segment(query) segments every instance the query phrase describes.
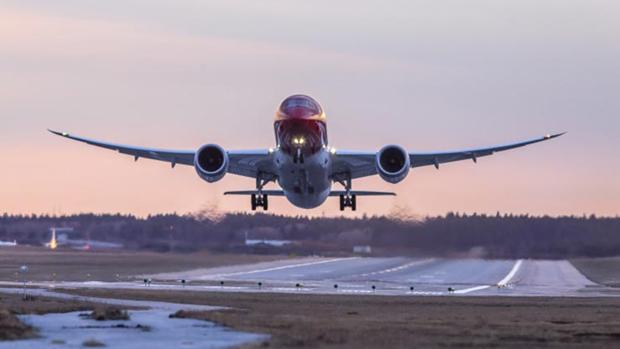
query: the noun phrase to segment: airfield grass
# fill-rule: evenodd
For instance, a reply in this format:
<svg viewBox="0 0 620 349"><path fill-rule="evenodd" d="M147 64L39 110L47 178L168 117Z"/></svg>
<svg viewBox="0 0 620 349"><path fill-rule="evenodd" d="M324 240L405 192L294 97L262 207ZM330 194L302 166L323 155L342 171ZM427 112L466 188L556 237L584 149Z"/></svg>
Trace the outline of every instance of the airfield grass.
<svg viewBox="0 0 620 349"><path fill-rule="evenodd" d="M534 346L569 347L574 346L611 347L620 344L620 299L608 298L541 298L445 296L441 297L403 296L328 295L175 291L153 290L111 290L81 289L66 291L83 295L225 306L231 309L199 312L179 312L173 316L207 320L242 331L271 334L271 339L248 347L293 348L299 347L318 348L399 348L422 347L515 347Z"/></svg>
<svg viewBox="0 0 620 349"><path fill-rule="evenodd" d="M270 256L258 255L213 253L205 251L193 253L164 253L129 251L80 251L69 249L63 249L51 250L44 248L18 246L14 248L0 248L0 281L71 281L122 281L133 279L136 275L180 271L191 269L250 263L286 258L285 256ZM28 271L23 276L19 270L22 265L28 265Z"/></svg>
<svg viewBox="0 0 620 349"><path fill-rule="evenodd" d="M606 285L612 287L620 287L620 257L606 257L604 258L592 258L574 259L570 261L579 271L589 279L597 283Z"/></svg>

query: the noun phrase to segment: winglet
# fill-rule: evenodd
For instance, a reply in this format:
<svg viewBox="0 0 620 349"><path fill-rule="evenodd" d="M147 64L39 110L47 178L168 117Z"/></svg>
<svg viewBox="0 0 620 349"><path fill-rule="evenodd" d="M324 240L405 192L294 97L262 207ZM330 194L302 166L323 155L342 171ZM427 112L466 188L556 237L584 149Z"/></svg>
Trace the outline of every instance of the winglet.
<svg viewBox="0 0 620 349"><path fill-rule="evenodd" d="M566 131L564 132L563 132L555 134L547 134L543 137L546 139L551 139L559 137L567 133Z"/></svg>
<svg viewBox="0 0 620 349"><path fill-rule="evenodd" d="M65 132L61 132L53 130L48 128L47 130L51 133L56 135L64 137L68 137L69 135L69 134Z"/></svg>

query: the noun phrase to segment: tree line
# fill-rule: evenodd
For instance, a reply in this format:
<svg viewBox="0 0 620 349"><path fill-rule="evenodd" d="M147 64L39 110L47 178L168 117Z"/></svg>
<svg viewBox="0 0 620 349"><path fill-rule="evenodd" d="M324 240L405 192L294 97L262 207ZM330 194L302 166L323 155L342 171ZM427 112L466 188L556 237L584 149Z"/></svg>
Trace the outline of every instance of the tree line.
<svg viewBox="0 0 620 349"><path fill-rule="evenodd" d="M0 240L16 240L20 244L42 245L50 239L50 227L73 227L71 238L88 239L123 243L126 248L162 251L192 251L204 249L269 253L324 254L346 254L352 251L353 246L362 245L371 246L375 255L418 255L469 256L489 258L548 258L591 257L620 255L620 217L570 216L557 217L502 214L491 215L449 213L445 215L414 219L395 216L329 217L287 216L261 213L251 214L243 213L215 214L208 212L186 215L168 214L154 215L142 218L130 215L114 214L83 214L56 216L44 215L0 215ZM289 240L293 243L283 248L270 248L266 246L245 247L246 236L252 239L270 239Z"/></svg>

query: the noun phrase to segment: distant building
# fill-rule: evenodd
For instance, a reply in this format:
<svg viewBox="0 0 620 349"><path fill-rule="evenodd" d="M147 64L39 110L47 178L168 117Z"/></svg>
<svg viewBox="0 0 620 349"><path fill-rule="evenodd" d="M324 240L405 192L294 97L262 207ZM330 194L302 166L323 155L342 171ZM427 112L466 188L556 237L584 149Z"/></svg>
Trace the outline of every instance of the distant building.
<svg viewBox="0 0 620 349"><path fill-rule="evenodd" d="M13 247L17 246L17 244L16 240L12 241L0 241L0 247Z"/></svg>
<svg viewBox="0 0 620 349"><path fill-rule="evenodd" d="M372 249L371 246L365 245L361 245L357 246L354 246L353 248L353 252L359 254L370 254L372 253Z"/></svg>
<svg viewBox="0 0 620 349"><path fill-rule="evenodd" d="M123 248L123 244L109 242L86 239L70 239L68 234L73 232L74 228L59 228L53 227L49 229L52 233L51 240L44 245L51 249L55 249L59 246L68 246L74 249L88 250L95 249L118 249Z"/></svg>
<svg viewBox="0 0 620 349"><path fill-rule="evenodd" d="M268 246L281 247L283 246L291 243L291 241L287 240L279 240L259 239L246 239L245 241L245 245L247 246L268 245Z"/></svg>
<svg viewBox="0 0 620 349"><path fill-rule="evenodd" d="M288 240L270 239L264 239L259 238L251 239L248 238L248 233L246 230L245 235L245 246L259 246L261 245L277 247L281 247L286 245L292 243L292 242Z"/></svg>

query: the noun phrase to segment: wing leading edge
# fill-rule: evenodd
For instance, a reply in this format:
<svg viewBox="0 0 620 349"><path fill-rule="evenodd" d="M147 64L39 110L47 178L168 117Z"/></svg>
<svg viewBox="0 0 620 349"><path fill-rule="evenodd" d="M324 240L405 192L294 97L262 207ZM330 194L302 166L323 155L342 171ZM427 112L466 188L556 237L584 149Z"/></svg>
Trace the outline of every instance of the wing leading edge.
<svg viewBox="0 0 620 349"><path fill-rule="evenodd" d="M120 153L133 156L136 161L140 158L144 158L168 162L173 167L177 164L194 166L195 150L171 150L124 145L96 140L48 129L49 132L59 136L91 145L107 149L114 150ZM263 150L240 150L227 151L229 159L229 173L248 177L255 178L259 172L268 173L273 173L272 164L271 155L267 149Z"/></svg>
<svg viewBox="0 0 620 349"><path fill-rule="evenodd" d="M478 158L491 155L495 153L528 145L549 140L565 134L566 133L550 134L541 137L515 143L496 146L453 151L420 153L414 152L409 153L411 168L433 165L438 169L440 164L450 162L464 160L472 160L476 162ZM352 179L369 176L377 174L375 162L377 152L340 151L336 151L334 159L334 174L349 173Z"/></svg>
<svg viewBox="0 0 620 349"><path fill-rule="evenodd" d="M494 153L508 150L525 146L532 144L541 142L556 138L566 133L566 132L555 134L549 134L542 137L520 142L492 147L455 151L432 153L409 153L412 167L418 167L432 165L438 168L440 163L444 163L462 160L472 159L475 163L479 157L488 156Z"/></svg>
<svg viewBox="0 0 620 349"><path fill-rule="evenodd" d="M132 155L134 159L145 158L167 162L173 167L178 164L194 166L195 150L172 150L131 146L101 141L52 130L47 130L56 135L95 146L117 151L122 154ZM417 167L433 165L437 168L443 163L470 159L476 162L478 158L491 155L495 153L553 139L565 133L558 133L520 142L490 147L454 151L421 153L409 153L411 167ZM229 172L237 175L254 178L260 173L275 174L271 157L272 155L266 148L261 150L227 151L229 158ZM332 176L344 173L350 174L351 179L360 178L377 174L375 164L376 152L335 151Z"/></svg>
<svg viewBox="0 0 620 349"><path fill-rule="evenodd" d="M73 135L65 132L61 132L48 129L48 131L56 135L95 146L112 150L118 151L119 153L133 156L136 161L140 158L145 158L167 162L171 163L173 167L177 164L189 165L193 166L194 162L194 157L195 151L191 150L167 150L163 149L139 147L119 144L100 141Z"/></svg>

